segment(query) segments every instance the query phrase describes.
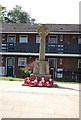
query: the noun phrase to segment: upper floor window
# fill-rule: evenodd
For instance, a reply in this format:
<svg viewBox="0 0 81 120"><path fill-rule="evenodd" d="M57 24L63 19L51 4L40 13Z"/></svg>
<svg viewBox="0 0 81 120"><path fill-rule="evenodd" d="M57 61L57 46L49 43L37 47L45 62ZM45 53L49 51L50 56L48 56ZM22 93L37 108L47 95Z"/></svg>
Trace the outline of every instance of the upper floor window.
<svg viewBox="0 0 81 120"><path fill-rule="evenodd" d="M28 36L26 35L20 35L20 41L18 42L23 43L28 43Z"/></svg>
<svg viewBox="0 0 81 120"><path fill-rule="evenodd" d="M7 38L7 42L10 43L15 43L16 41L16 35L8 35Z"/></svg>
<svg viewBox="0 0 81 120"><path fill-rule="evenodd" d="M55 36L51 35L50 37L49 35L49 41L47 42L52 43L57 43L57 36Z"/></svg>
<svg viewBox="0 0 81 120"><path fill-rule="evenodd" d="M78 40L78 44L81 44L81 36L79 36Z"/></svg>
<svg viewBox="0 0 81 120"><path fill-rule="evenodd" d="M40 43L41 39L42 38L38 35L36 35L36 43Z"/></svg>
<svg viewBox="0 0 81 120"><path fill-rule="evenodd" d="M78 59L78 68L81 68L81 59Z"/></svg>
<svg viewBox="0 0 81 120"><path fill-rule="evenodd" d="M27 58L23 58L21 57L19 58L18 59L18 66L26 66L27 64Z"/></svg>

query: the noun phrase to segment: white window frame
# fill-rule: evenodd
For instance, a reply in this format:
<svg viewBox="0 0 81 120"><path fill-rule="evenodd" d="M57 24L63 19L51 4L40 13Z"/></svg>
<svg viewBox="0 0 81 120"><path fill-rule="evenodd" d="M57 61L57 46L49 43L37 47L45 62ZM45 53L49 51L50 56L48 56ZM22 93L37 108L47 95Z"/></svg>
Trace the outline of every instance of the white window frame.
<svg viewBox="0 0 81 120"><path fill-rule="evenodd" d="M28 35L20 35L19 39L19 43L28 43ZM26 38L25 37L27 38L26 41L22 41L21 39L22 37Z"/></svg>
<svg viewBox="0 0 81 120"><path fill-rule="evenodd" d="M78 39L78 44L81 44L81 36L79 36Z"/></svg>
<svg viewBox="0 0 81 120"><path fill-rule="evenodd" d="M36 43L40 43L41 39L42 38L38 35L36 35Z"/></svg>
<svg viewBox="0 0 81 120"><path fill-rule="evenodd" d="M14 42L10 42L12 43L16 43L16 35L14 34L8 34L7 37L7 42L10 43L8 40L9 35L10 36L14 36L15 38Z"/></svg>
<svg viewBox="0 0 81 120"><path fill-rule="evenodd" d="M81 62L81 59L78 59L78 68L81 68L80 66Z"/></svg>
<svg viewBox="0 0 81 120"><path fill-rule="evenodd" d="M4 76L5 74L5 67L1 66L0 67L0 76Z"/></svg>
<svg viewBox="0 0 81 120"><path fill-rule="evenodd" d="M50 44L54 44L57 43L57 35L49 35L49 38L48 43L50 43L50 37L52 36L56 37L56 42Z"/></svg>
<svg viewBox="0 0 81 120"><path fill-rule="evenodd" d="M27 66L27 58L23 57L19 57L18 60L18 66ZM24 62L24 64L21 63Z"/></svg>

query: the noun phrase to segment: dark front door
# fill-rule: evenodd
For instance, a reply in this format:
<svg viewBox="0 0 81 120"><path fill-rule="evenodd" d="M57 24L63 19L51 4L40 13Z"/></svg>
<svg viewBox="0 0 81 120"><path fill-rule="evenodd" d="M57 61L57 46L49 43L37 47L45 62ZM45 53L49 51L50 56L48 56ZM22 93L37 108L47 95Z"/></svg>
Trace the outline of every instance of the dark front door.
<svg viewBox="0 0 81 120"><path fill-rule="evenodd" d="M13 76L13 66L7 66L7 76Z"/></svg>
<svg viewBox="0 0 81 120"><path fill-rule="evenodd" d="M7 76L14 76L14 58L7 58Z"/></svg>
<svg viewBox="0 0 81 120"><path fill-rule="evenodd" d="M50 72L52 79L55 79L56 73L56 59L49 59L49 62Z"/></svg>

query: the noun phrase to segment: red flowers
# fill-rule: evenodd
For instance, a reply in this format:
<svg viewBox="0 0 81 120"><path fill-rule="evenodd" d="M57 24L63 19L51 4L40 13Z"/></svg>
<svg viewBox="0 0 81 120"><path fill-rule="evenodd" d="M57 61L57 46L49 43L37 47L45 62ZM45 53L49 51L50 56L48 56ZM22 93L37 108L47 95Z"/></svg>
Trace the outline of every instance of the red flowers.
<svg viewBox="0 0 81 120"><path fill-rule="evenodd" d="M52 87L53 85L54 80L53 79L49 79L45 78L44 77L40 78L35 77L35 78L26 77L24 80L24 84L27 84L29 86L34 86L47 87Z"/></svg>

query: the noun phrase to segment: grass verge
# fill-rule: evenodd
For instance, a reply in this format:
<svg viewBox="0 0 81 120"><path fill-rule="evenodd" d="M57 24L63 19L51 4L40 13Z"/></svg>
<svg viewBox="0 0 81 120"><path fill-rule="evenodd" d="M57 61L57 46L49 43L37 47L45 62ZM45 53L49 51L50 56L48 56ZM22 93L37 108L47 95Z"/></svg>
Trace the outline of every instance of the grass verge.
<svg viewBox="0 0 81 120"><path fill-rule="evenodd" d="M0 76L0 80L13 81L24 81L24 79L22 78L18 78L10 77L6 77Z"/></svg>
<svg viewBox="0 0 81 120"><path fill-rule="evenodd" d="M18 78L10 77L0 76L0 80L11 81L24 81L24 78ZM70 82L58 81L54 81L54 83L59 84L57 83L68 84L81 84L81 83L77 82Z"/></svg>
<svg viewBox="0 0 81 120"><path fill-rule="evenodd" d="M80 82L70 82L58 81L54 81L54 83L58 83L67 84L81 84Z"/></svg>

